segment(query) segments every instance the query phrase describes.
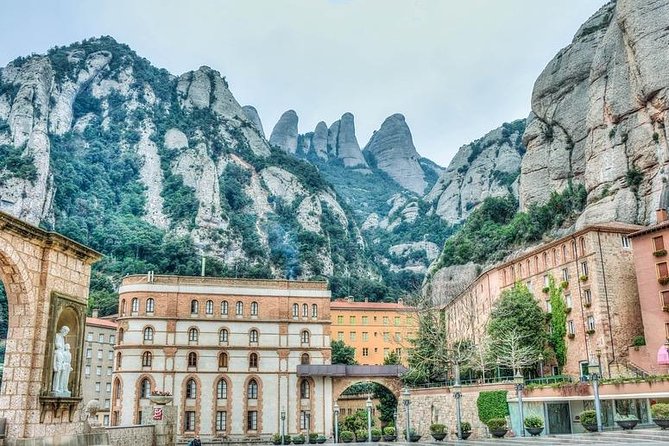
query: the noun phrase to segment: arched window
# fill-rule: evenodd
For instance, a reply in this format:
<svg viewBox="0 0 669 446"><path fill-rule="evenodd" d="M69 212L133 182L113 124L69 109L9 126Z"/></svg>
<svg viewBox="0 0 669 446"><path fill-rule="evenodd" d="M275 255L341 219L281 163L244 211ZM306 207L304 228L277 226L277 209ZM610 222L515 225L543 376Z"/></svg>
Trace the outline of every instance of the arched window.
<svg viewBox="0 0 669 446"><path fill-rule="evenodd" d="M228 357L227 353L223 352L221 352L218 357L218 367L221 368L227 368L228 366Z"/></svg>
<svg viewBox="0 0 669 446"><path fill-rule="evenodd" d="M258 397L258 385L255 379L251 379L248 384L247 387L247 399L257 399Z"/></svg>
<svg viewBox="0 0 669 446"><path fill-rule="evenodd" d="M219 342L222 343L227 343L229 340L229 331L225 328L224 328L219 331Z"/></svg>
<svg viewBox="0 0 669 446"><path fill-rule="evenodd" d="M113 395L115 399L120 398L121 396L121 383L119 378L115 378L114 384Z"/></svg>
<svg viewBox="0 0 669 446"><path fill-rule="evenodd" d="M581 251L581 255L584 256L585 256L586 250L586 246L584 237L581 237L580 239Z"/></svg>
<svg viewBox="0 0 669 446"><path fill-rule="evenodd" d="M308 381L306 380L302 380L300 384L300 398L303 399L309 399L310 397L310 385Z"/></svg>
<svg viewBox="0 0 669 446"><path fill-rule="evenodd" d="M205 304L205 313L208 315L213 315L213 301L209 300L207 300Z"/></svg>
<svg viewBox="0 0 669 446"><path fill-rule="evenodd" d="M197 367L197 354L194 352L190 352L188 355L188 367Z"/></svg>
<svg viewBox="0 0 669 446"><path fill-rule="evenodd" d="M154 337L154 331L152 327L145 327L143 333L143 337L144 341L153 341Z"/></svg>
<svg viewBox="0 0 669 446"><path fill-rule="evenodd" d="M259 338L259 335L258 330L254 329L251 329L249 333L249 341L252 343L257 343Z"/></svg>
<svg viewBox="0 0 669 446"><path fill-rule="evenodd" d="M317 318L318 316L318 306L316 304L312 304L312 318Z"/></svg>
<svg viewBox="0 0 669 446"><path fill-rule="evenodd" d="M307 304L303 304L302 307L302 317L308 317L308 306Z"/></svg>
<svg viewBox="0 0 669 446"><path fill-rule="evenodd" d="M131 301L131 312L135 313L139 311L139 302L138 298L133 298Z"/></svg>
<svg viewBox="0 0 669 446"><path fill-rule="evenodd" d="M295 317L299 317L299 305L296 303L294 303L292 309L293 307L292 316Z"/></svg>
<svg viewBox="0 0 669 446"><path fill-rule="evenodd" d="M121 368L122 360L122 356L121 352L117 352L116 357L116 368L117 370Z"/></svg>
<svg viewBox="0 0 669 446"><path fill-rule="evenodd" d="M543 265L543 266L545 270L548 266L548 256L546 252L545 251L542 255Z"/></svg>
<svg viewBox="0 0 669 446"><path fill-rule="evenodd" d="M199 333L197 329L198 328L190 328L188 332L188 338L189 342L197 342L199 338Z"/></svg>
<svg viewBox="0 0 669 446"><path fill-rule="evenodd" d="M531 275L531 266L529 258L526 262L526 268L528 277L529 276Z"/></svg>
<svg viewBox="0 0 669 446"><path fill-rule="evenodd" d="M236 315L243 315L243 302L239 301L237 301L235 307L236 311Z"/></svg>
<svg viewBox="0 0 669 446"><path fill-rule="evenodd" d="M199 310L199 302L196 300L192 300L191 303L191 314L198 314Z"/></svg>
<svg viewBox="0 0 669 446"><path fill-rule="evenodd" d="M253 316L257 316L258 314L258 303L256 302L252 302L251 305L251 315Z"/></svg>
<svg viewBox="0 0 669 446"><path fill-rule="evenodd" d="M125 299L122 299L121 304L121 308L120 310L121 316L125 316L126 310L126 303Z"/></svg>
<svg viewBox="0 0 669 446"><path fill-rule="evenodd" d="M151 386L150 382L148 378L146 378L141 381L140 390L141 398L150 398L151 394Z"/></svg>
<svg viewBox="0 0 669 446"><path fill-rule="evenodd" d="M308 354L307 353L303 353L301 356L301 365L306 365L310 364L310 358Z"/></svg>
<svg viewBox="0 0 669 446"><path fill-rule="evenodd" d="M197 396L197 385L196 381L192 378L187 381L186 390L186 398L191 399L196 398Z"/></svg>
<svg viewBox="0 0 669 446"><path fill-rule="evenodd" d="M152 353L148 351L144 351L142 355L142 366L145 367L151 367L152 365Z"/></svg>
<svg viewBox="0 0 669 446"><path fill-rule="evenodd" d="M119 328L118 333L118 339L119 343L123 342L124 333L124 329L123 328Z"/></svg>
<svg viewBox="0 0 669 446"><path fill-rule="evenodd" d="M217 399L226 399L227 397L227 381L222 378L218 381L217 386Z"/></svg>
<svg viewBox="0 0 669 446"><path fill-rule="evenodd" d="M576 258L578 255L577 249L577 245L575 240L572 240L571 242L572 254L573 258Z"/></svg>
<svg viewBox="0 0 669 446"><path fill-rule="evenodd" d="M146 311L147 313L151 313L155 311L154 310L155 302L153 298L148 298L146 302Z"/></svg>
<svg viewBox="0 0 669 446"><path fill-rule="evenodd" d="M553 247L552 254L552 262L554 266L557 265L557 250L554 248Z"/></svg>
<svg viewBox="0 0 669 446"><path fill-rule="evenodd" d="M252 368L257 368L258 366L258 354L256 353L251 353L249 356L249 367Z"/></svg>
<svg viewBox="0 0 669 446"><path fill-rule="evenodd" d="M310 340L310 334L307 330L303 330L301 333L301 343L304 344L309 344Z"/></svg>
<svg viewBox="0 0 669 446"><path fill-rule="evenodd" d="M221 314L227 316L228 314L228 302L226 301L222 301L221 304Z"/></svg>
<svg viewBox="0 0 669 446"><path fill-rule="evenodd" d="M562 251L562 260L564 263L567 259L568 255L567 248L565 244L564 243L561 247Z"/></svg>

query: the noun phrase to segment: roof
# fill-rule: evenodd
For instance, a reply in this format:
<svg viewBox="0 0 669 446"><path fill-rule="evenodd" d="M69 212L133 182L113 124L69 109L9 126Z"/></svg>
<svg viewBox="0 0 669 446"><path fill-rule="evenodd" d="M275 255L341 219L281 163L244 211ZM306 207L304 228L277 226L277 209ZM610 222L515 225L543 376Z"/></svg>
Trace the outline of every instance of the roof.
<svg viewBox="0 0 669 446"><path fill-rule="evenodd" d="M669 228L669 220L666 220L666 221L653 225L646 227L631 234L629 234L630 239L631 238L636 237L646 234L654 232L667 228Z"/></svg>
<svg viewBox="0 0 669 446"><path fill-rule="evenodd" d="M114 322L107 319L87 317L86 320L86 325L94 326L98 327L114 329L114 331L117 327L117 324Z"/></svg>
<svg viewBox="0 0 669 446"><path fill-rule="evenodd" d="M330 304L330 310L354 310L359 311L363 310L382 311L411 311L415 309L402 303L374 302L361 302L339 301L332 301Z"/></svg>

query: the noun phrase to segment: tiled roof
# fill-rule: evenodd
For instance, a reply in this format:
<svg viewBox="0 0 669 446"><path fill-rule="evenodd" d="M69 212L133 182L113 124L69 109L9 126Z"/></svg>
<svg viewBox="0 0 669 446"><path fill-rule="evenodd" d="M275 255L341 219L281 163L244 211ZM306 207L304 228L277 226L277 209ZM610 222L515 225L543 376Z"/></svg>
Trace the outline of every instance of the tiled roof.
<svg viewBox="0 0 669 446"><path fill-rule="evenodd" d="M113 329L117 329L117 324L114 322L106 319L98 318L87 317L86 320L86 325L88 325Z"/></svg>
<svg viewBox="0 0 669 446"><path fill-rule="evenodd" d="M331 301L330 306L331 310L390 310L411 311L413 308L400 303L374 302L360 302L338 301Z"/></svg>
<svg viewBox="0 0 669 446"><path fill-rule="evenodd" d="M650 226L646 227L631 234L629 234L629 237L635 237L649 233L664 229L669 227L669 220Z"/></svg>

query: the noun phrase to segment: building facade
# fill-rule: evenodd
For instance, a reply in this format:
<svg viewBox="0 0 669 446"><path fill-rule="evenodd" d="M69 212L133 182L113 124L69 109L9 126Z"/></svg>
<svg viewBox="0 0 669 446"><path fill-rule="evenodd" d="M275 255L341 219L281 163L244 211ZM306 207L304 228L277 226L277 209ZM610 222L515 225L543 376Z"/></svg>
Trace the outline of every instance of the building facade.
<svg viewBox="0 0 669 446"><path fill-rule="evenodd" d="M518 280L526 284L544 310L550 311L549 297L546 291L550 276L562 287L567 308L567 361L561 373L575 375L587 374L587 364L600 361L605 375L627 372L628 349L634 337L643 333L634 264L629 235L639 230L641 226L617 223L590 226L556 240L516 254L510 259L483 272L467 289L444 306L445 319L454 339L468 339L477 344L485 337L486 329L494 304L504 290L511 288Z"/></svg>
<svg viewBox="0 0 669 446"><path fill-rule="evenodd" d="M330 433L332 422L331 382L324 378L297 378L297 364L330 364L330 293L325 282L231 279L147 275L126 277L121 286L113 389L112 422L119 425L138 424L142 418L142 412L151 409L150 396L154 390L170 392L178 409L177 434L181 439L199 435L204 439L265 439L284 428L287 435L304 431Z"/></svg>
<svg viewBox="0 0 669 446"><path fill-rule="evenodd" d="M364 302L355 302L349 298L334 301L330 304L333 338L355 348L355 358L359 365L378 365L383 364L385 358L391 352L396 352L405 364L407 349L410 345L409 340L416 330L415 325L414 308L404 305L401 299L398 303Z"/></svg>
<svg viewBox="0 0 669 446"><path fill-rule="evenodd" d="M92 317L86 317L85 330L86 335L84 347L85 351L84 358L82 362L82 394L84 405L91 400L98 400L101 409L98 413L99 422L105 426L109 426L111 420L110 416L112 392L112 380L114 356L114 346L116 342L117 326L113 320L97 318L97 310L93 310Z"/></svg>

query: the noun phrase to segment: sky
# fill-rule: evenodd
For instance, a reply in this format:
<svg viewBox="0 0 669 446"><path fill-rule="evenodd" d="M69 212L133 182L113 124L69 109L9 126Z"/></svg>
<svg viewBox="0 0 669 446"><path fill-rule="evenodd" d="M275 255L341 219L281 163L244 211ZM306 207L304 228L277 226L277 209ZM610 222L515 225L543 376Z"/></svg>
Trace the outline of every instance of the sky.
<svg viewBox="0 0 669 446"><path fill-rule="evenodd" d="M4 0L0 20L0 67L19 56L44 52L54 45L64 45L94 36L109 35L126 44L155 65L178 75L206 64L225 75L233 94L242 105L251 104L258 109L267 137L283 111L293 109L299 114L299 133L311 132L321 119L329 125L346 112L354 113L358 140L362 148L388 115L404 113L419 153L445 167L459 147L478 138L504 123L529 115L534 81L554 55L570 42L580 25L602 5L605 0L346 0L94 0Z"/></svg>

